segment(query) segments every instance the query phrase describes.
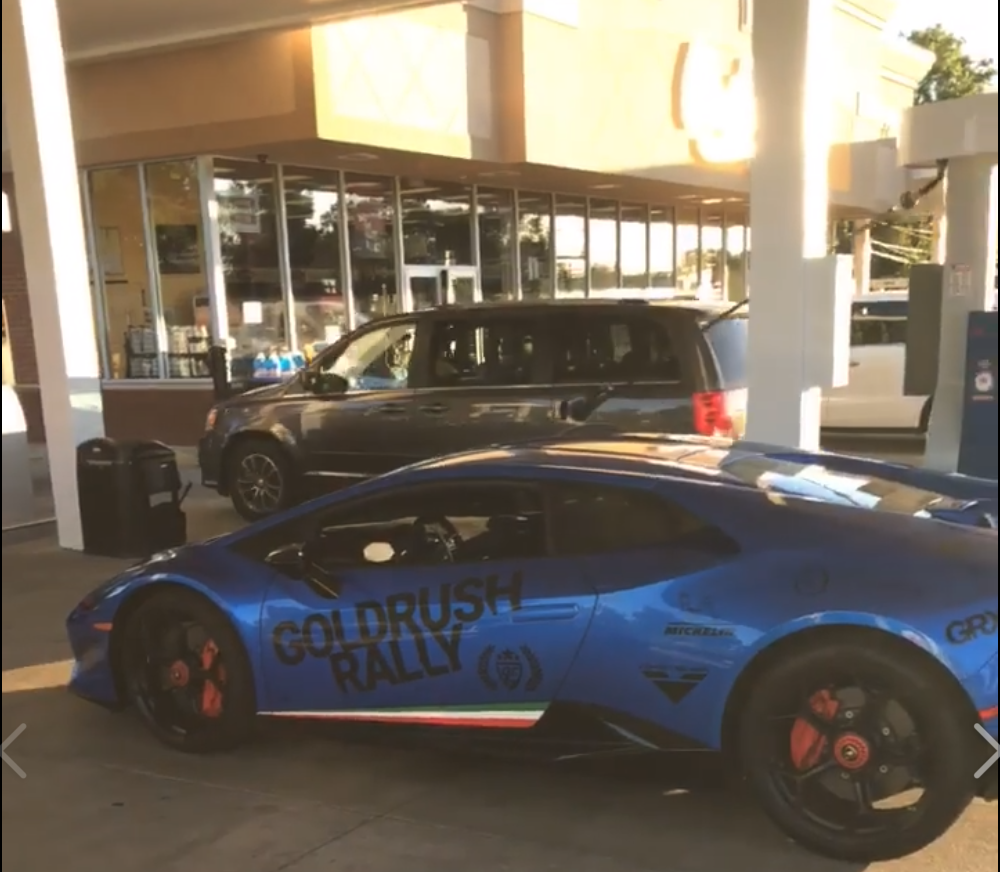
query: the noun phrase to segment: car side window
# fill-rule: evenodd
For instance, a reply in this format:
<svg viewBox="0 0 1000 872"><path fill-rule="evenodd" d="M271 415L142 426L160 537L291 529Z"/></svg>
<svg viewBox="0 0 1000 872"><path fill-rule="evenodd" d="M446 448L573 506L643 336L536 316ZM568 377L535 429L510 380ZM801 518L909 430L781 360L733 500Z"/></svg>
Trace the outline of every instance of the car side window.
<svg viewBox="0 0 1000 872"><path fill-rule="evenodd" d="M407 387L409 377L410 361L416 328L415 322L396 322L368 330L360 334L338 354L327 360L320 360L319 377L331 376L346 383L348 392L359 392Z"/></svg>
<svg viewBox="0 0 1000 872"><path fill-rule="evenodd" d="M497 386L526 386L532 384L535 348L535 323L533 319L520 317L504 318L477 318L472 317L449 321L439 321L433 325L430 343L430 362L429 385L433 387Z"/></svg>
<svg viewBox="0 0 1000 872"><path fill-rule="evenodd" d="M307 550L310 561L329 573L382 565L402 567L480 563L498 560L530 560L547 555L547 539L542 497L532 486L464 484L409 489L344 505L319 510L294 521L264 530L261 534L235 546L234 551L259 562L268 562L268 555L297 545Z"/></svg>
<svg viewBox="0 0 1000 872"><path fill-rule="evenodd" d="M852 321L852 328L851 343L853 347L865 347L902 344L906 344L907 323L905 318L855 317Z"/></svg>
<svg viewBox="0 0 1000 872"><path fill-rule="evenodd" d="M675 545L703 537L726 545L726 550L735 545L718 531L690 512L655 493L636 488L595 484L562 484L550 494L551 531L555 550L559 556L584 556L637 550Z"/></svg>
<svg viewBox="0 0 1000 872"><path fill-rule="evenodd" d="M853 347L869 347L873 346L905 344L907 339L908 302L904 300L896 301L876 301L855 303L852 308L852 328L851 343Z"/></svg>
<svg viewBox="0 0 1000 872"><path fill-rule="evenodd" d="M646 382L678 382L682 376L680 362L666 325L658 319L647 317L609 315L607 311L568 315L552 319L553 354L553 380L556 384Z"/></svg>

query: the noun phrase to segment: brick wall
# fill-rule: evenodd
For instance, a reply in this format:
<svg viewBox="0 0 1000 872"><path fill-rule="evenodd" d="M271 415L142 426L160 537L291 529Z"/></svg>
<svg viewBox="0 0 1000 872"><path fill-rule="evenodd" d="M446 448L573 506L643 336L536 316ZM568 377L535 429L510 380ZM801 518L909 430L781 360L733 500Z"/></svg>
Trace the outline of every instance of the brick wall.
<svg viewBox="0 0 1000 872"><path fill-rule="evenodd" d="M2 234L2 291L4 307L6 311L10 348L16 382L21 385L37 385L38 377L24 264L15 217L13 233ZM12 176L5 173L3 177L3 191L10 197L12 216L15 212Z"/></svg>
<svg viewBox="0 0 1000 872"><path fill-rule="evenodd" d="M38 390L38 372L31 323L31 316L22 251L17 227L16 210L12 175L6 172L2 176L2 189L9 199L14 233L2 233L2 297L7 323L9 350L14 378L27 420L29 439L33 442L44 442L44 427Z"/></svg>

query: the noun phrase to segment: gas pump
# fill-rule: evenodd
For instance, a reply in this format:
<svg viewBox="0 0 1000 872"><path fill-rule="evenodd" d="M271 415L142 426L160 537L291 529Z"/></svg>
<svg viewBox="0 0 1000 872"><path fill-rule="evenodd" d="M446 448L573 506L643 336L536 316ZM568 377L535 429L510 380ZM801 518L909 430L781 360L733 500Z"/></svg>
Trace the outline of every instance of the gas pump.
<svg viewBox="0 0 1000 872"><path fill-rule="evenodd" d="M996 311L971 313L969 319L965 386L961 440L958 472L967 475L996 480L998 476L998 417L997 394L998 360L998 315Z"/></svg>

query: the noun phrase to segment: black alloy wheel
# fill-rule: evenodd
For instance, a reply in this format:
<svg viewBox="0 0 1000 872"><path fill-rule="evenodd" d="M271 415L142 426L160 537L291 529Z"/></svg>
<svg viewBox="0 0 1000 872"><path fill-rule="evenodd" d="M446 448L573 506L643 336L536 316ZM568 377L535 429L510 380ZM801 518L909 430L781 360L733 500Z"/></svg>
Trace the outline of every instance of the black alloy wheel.
<svg viewBox="0 0 1000 872"><path fill-rule="evenodd" d="M755 689L742 718L741 753L748 780L767 812L782 830L803 846L834 859L862 863L886 862L915 853L944 835L970 804L976 793L972 714L969 706L935 669L895 645L834 644L809 649L768 671Z"/></svg>
<svg viewBox="0 0 1000 872"><path fill-rule="evenodd" d="M294 500L291 479L291 466L286 455L279 445L271 441L262 439L251 439L236 445L228 462L227 481L233 506L241 517L251 522L271 516L291 506Z"/></svg>
<svg viewBox="0 0 1000 872"><path fill-rule="evenodd" d="M216 751L235 747L247 738L255 711L252 679L244 650L234 630L209 602L192 592L176 589L165 589L150 596L128 617L119 653L119 667L125 694L151 732L167 746L190 752Z"/></svg>

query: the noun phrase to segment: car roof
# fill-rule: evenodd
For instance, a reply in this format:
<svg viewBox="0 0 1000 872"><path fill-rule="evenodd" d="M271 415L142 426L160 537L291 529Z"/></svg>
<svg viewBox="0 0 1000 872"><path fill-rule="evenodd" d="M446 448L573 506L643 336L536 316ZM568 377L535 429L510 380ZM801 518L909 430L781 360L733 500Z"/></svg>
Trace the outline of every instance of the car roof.
<svg viewBox="0 0 1000 872"><path fill-rule="evenodd" d="M423 309L419 314L423 316L448 313L459 314L486 312L540 312L555 309L606 309L610 308L633 309L673 309L692 312L703 318L717 317L731 310L734 304L725 302L705 301L689 298L670 298L649 300L640 298L562 298L548 300L490 301L468 304L445 305ZM381 321L413 318L413 312L377 319ZM742 313L735 313L735 317L740 317Z"/></svg>

